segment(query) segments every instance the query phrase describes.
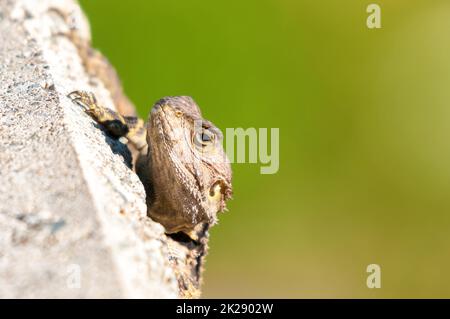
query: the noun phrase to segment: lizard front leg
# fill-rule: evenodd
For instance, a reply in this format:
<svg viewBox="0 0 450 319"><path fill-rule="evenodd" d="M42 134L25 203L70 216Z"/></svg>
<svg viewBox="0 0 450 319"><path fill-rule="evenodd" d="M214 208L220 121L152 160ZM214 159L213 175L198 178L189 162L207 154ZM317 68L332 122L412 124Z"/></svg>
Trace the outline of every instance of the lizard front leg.
<svg viewBox="0 0 450 319"><path fill-rule="evenodd" d="M75 103L84 108L86 112L110 134L115 138L126 137L138 151L142 151L147 146L146 137L146 132L144 122L142 119L132 116L123 116L117 112L98 104L96 99L93 93L82 91L75 91L68 94L68 97Z"/></svg>

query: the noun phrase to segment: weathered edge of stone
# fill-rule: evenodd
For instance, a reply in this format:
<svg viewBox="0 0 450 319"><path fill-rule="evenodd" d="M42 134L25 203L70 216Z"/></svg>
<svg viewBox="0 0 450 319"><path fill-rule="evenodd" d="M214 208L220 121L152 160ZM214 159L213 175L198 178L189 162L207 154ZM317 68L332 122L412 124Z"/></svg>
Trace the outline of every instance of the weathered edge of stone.
<svg viewBox="0 0 450 319"><path fill-rule="evenodd" d="M178 296L176 278L169 264L162 226L146 218L145 192L137 177L127 166L127 149L119 142L108 138L82 109L70 101L66 95L73 90L93 91L105 106L114 107L109 94L98 79L89 78L84 70L76 49L67 37L59 34L69 31L66 23L50 9L55 8L71 12L78 30L90 38L89 26L77 3L71 0L6 0L0 2L0 297L80 298L173 298Z"/></svg>

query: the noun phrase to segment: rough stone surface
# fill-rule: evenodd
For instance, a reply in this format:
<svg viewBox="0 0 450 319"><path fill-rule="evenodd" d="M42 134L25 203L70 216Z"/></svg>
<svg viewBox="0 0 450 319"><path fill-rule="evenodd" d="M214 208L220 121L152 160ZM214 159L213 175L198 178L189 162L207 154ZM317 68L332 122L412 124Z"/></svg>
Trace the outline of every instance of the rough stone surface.
<svg viewBox="0 0 450 319"><path fill-rule="evenodd" d="M84 70L76 49L67 37L58 34L68 31L68 26L51 8L56 7L71 12L78 27L89 38L89 27L77 4L71 0L1 0L0 5L0 297L80 298L177 297L177 286L174 274L169 265L162 226L147 219L144 189L137 176L129 169L127 148L119 142L108 138L79 106L72 103L66 96L70 91L82 89L92 91L108 106L113 107L109 94L98 80L89 78Z"/></svg>

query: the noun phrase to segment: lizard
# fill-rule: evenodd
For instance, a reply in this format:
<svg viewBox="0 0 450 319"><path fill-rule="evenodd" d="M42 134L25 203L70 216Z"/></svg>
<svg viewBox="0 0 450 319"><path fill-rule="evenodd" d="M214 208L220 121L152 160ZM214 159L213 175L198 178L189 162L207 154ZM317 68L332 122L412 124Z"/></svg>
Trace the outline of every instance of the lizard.
<svg viewBox="0 0 450 319"><path fill-rule="evenodd" d="M132 168L136 172L143 184L146 192L147 214L150 218L164 226L169 253L169 260L177 277L180 297L195 298L200 296L201 277L204 260L208 250L209 228L217 223L217 213L226 210L226 201L232 197L231 166L222 145L223 136L220 130L211 122L203 118L199 106L190 96L168 96L157 101L152 108L147 123L137 116L136 108L124 92L117 73L106 57L92 47L90 40L79 36L75 26L68 23L69 33L63 34L68 37L77 49L82 62L89 75L100 79L111 94L117 112L101 105L93 93L77 90L69 93L68 97L80 106L113 138L126 138L133 160ZM68 22L70 17L56 8L54 12Z"/></svg>

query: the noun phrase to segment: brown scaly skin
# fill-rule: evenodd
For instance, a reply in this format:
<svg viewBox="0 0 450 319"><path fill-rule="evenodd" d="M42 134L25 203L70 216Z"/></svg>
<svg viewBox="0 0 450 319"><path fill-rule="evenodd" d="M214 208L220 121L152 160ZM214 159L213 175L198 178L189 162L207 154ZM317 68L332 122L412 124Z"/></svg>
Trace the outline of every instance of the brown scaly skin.
<svg viewBox="0 0 450 319"><path fill-rule="evenodd" d="M162 224L166 229L170 263L174 269L178 279L180 298L196 298L200 297L201 275L208 247L209 227L217 223L217 213L226 210L226 201L232 197L231 168L222 146L222 135L219 129L210 122L203 119L199 108L192 98L186 96L166 97L156 102L151 112L147 126L137 117L134 106L123 92L117 74L106 58L92 48L88 41L80 38L75 30L71 30L69 37L77 48L87 71L90 75L101 80L110 92L118 111L113 111L100 105L92 93L75 91L68 95L73 101L82 106L91 117L105 128L113 138L126 137L133 155L134 168L144 185L147 196L148 215L154 220ZM67 14L54 10L68 21Z"/></svg>
<svg viewBox="0 0 450 319"><path fill-rule="evenodd" d="M202 118L199 108L192 98L185 96L167 97L156 102L152 110L147 129L148 154L143 160L139 160L137 171L140 176L146 176L150 186L147 191L148 199L149 215L155 220L164 225L168 233L175 233L181 231L187 233L194 231L196 226L203 223L214 225L217 221L216 213L225 209L225 201L231 197L231 170L230 165L222 146L222 133L212 123Z"/></svg>

